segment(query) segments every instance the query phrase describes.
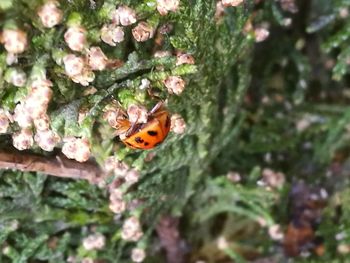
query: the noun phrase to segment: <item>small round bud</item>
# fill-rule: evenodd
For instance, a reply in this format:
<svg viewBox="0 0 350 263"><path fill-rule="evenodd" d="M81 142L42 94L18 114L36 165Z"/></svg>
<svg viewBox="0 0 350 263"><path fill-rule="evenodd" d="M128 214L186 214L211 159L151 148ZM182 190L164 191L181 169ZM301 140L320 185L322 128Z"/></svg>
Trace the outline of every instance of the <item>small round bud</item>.
<svg viewBox="0 0 350 263"><path fill-rule="evenodd" d="M18 125L22 128L28 128L32 126L32 119L30 115L22 103L18 104L17 104L15 108L13 117L14 121L18 123Z"/></svg>
<svg viewBox="0 0 350 263"><path fill-rule="evenodd" d="M29 93L24 102L24 106L27 112L33 119L37 119L41 116L46 113L49 102L51 100L53 92L50 86L52 86L52 82L48 80L44 79L46 80L37 80L32 83Z"/></svg>
<svg viewBox="0 0 350 263"><path fill-rule="evenodd" d="M5 49L10 53L14 54L18 54L24 52L27 46L27 36L26 32L23 31L18 29L14 30L10 29L5 29L2 34L2 41L4 44Z"/></svg>
<svg viewBox="0 0 350 263"><path fill-rule="evenodd" d="M104 112L103 117L104 120L108 122L108 124L112 127L116 127L118 124L117 120L119 119L123 119L124 118L123 115L120 110L116 109L108 109L108 110Z"/></svg>
<svg viewBox="0 0 350 263"><path fill-rule="evenodd" d="M216 8L214 17L216 22L219 22L224 15L225 13L225 8L221 1L218 1L216 4Z"/></svg>
<svg viewBox="0 0 350 263"><path fill-rule="evenodd" d="M6 133L8 129L9 125L9 121L8 117L6 113L3 109L0 109L0 134Z"/></svg>
<svg viewBox="0 0 350 263"><path fill-rule="evenodd" d="M82 73L78 75L76 75L72 77L71 78L73 82L80 84L84 86L88 86L90 83L91 82L95 79L95 75L91 69L87 67L85 67Z"/></svg>
<svg viewBox="0 0 350 263"><path fill-rule="evenodd" d="M78 162L83 162L87 161L90 157L91 153L90 150L90 144L88 140L85 138L81 138L83 139L78 139L76 143L77 145L77 149L76 153L75 158Z"/></svg>
<svg viewBox="0 0 350 263"><path fill-rule="evenodd" d="M111 189L110 190L110 194L109 198L111 202L116 202L114 201L122 200L123 198L123 191L118 188L113 188Z"/></svg>
<svg viewBox="0 0 350 263"><path fill-rule="evenodd" d="M159 13L163 16L168 14L168 12L175 12L178 10L180 2L179 0L157 0L157 9Z"/></svg>
<svg viewBox="0 0 350 263"><path fill-rule="evenodd" d="M140 177L140 173L136 170L135 169L131 169L126 173L125 178L125 180L128 185L130 185L134 184L138 182Z"/></svg>
<svg viewBox="0 0 350 263"><path fill-rule="evenodd" d="M234 183L237 183L241 181L241 175L238 173L233 171L229 171L231 172L228 172L226 176L228 180L229 180Z"/></svg>
<svg viewBox="0 0 350 263"><path fill-rule="evenodd" d="M92 258L88 257L84 257L81 261L81 263L95 263L95 262Z"/></svg>
<svg viewBox="0 0 350 263"><path fill-rule="evenodd" d="M46 130L44 131L38 131L35 136L34 139L38 146L45 151L51 152L60 140L60 137L54 132L50 130Z"/></svg>
<svg viewBox="0 0 350 263"><path fill-rule="evenodd" d="M50 119L48 115L47 114L43 114L39 116L38 117L38 118L33 119L34 125L37 131L45 131L49 129L50 125Z"/></svg>
<svg viewBox="0 0 350 263"><path fill-rule="evenodd" d="M33 134L31 130L29 129L22 129L21 131L16 133L12 135L13 142L13 146L19 150L24 150L28 149L32 146L34 142L33 138Z"/></svg>
<svg viewBox="0 0 350 263"><path fill-rule="evenodd" d="M124 41L124 33L123 28L114 24L109 24L111 25L104 25L101 30L101 37L102 41L106 43L111 46L116 46L117 43L120 43Z"/></svg>
<svg viewBox="0 0 350 263"><path fill-rule="evenodd" d="M223 250L227 250L225 249L229 248L229 244L227 240L224 236L219 236L219 238L217 240L217 245L218 249Z"/></svg>
<svg viewBox="0 0 350 263"><path fill-rule="evenodd" d="M258 27L254 29L255 39L256 42L262 42L267 39L270 33L269 32L266 28L262 27Z"/></svg>
<svg viewBox="0 0 350 263"><path fill-rule="evenodd" d="M76 160L79 162L84 162L88 160L90 156L90 146L89 141L85 138L81 138L69 137L64 139L64 144L62 148L62 152L67 158Z"/></svg>
<svg viewBox="0 0 350 263"><path fill-rule="evenodd" d="M175 93L174 94L178 95L182 93L185 87L185 82L181 77L177 76L170 76L162 82L164 83L164 84L168 90L169 93L171 94Z"/></svg>
<svg viewBox="0 0 350 263"><path fill-rule="evenodd" d="M76 76L82 73L85 65L84 60L83 58L76 56L72 54L68 54L70 55L66 55L63 59L63 62L65 67L65 71L68 76L71 77Z"/></svg>
<svg viewBox="0 0 350 263"><path fill-rule="evenodd" d="M172 55L170 51L166 51L160 50L161 51L156 51L153 56L156 58L170 57Z"/></svg>
<svg viewBox="0 0 350 263"><path fill-rule="evenodd" d="M338 253L343 255L348 254L350 253L350 245L348 244L339 244L337 247L337 251Z"/></svg>
<svg viewBox="0 0 350 263"><path fill-rule="evenodd" d="M180 116L182 115L177 114L173 114L171 117L171 128L170 128L174 133L179 134L183 134L185 132L186 128L186 124L185 120Z"/></svg>
<svg viewBox="0 0 350 263"><path fill-rule="evenodd" d="M129 169L129 167L126 163L121 161L117 161L114 169L114 174L117 176L122 176L122 177L126 175Z"/></svg>
<svg viewBox="0 0 350 263"><path fill-rule="evenodd" d="M195 61L193 56L192 55L180 52L177 55L176 64L177 66L183 64L195 64Z"/></svg>
<svg viewBox="0 0 350 263"><path fill-rule="evenodd" d="M126 202L121 199L116 199L118 200L113 200L113 202L110 202L109 207L109 208L112 212L116 214L120 214L124 212L126 209Z"/></svg>
<svg viewBox="0 0 350 263"><path fill-rule="evenodd" d="M88 51L88 63L92 70L103 70L106 68L108 61L108 59L101 49L100 47L91 47Z"/></svg>
<svg viewBox="0 0 350 263"><path fill-rule="evenodd" d="M271 226L270 226L268 230L269 236L272 238L270 239L277 240L282 240L284 236L284 234L282 233L280 225L276 224Z"/></svg>
<svg viewBox="0 0 350 263"><path fill-rule="evenodd" d="M243 2L243 0L221 0L222 4L225 6L231 6L235 7L241 5Z"/></svg>
<svg viewBox="0 0 350 263"><path fill-rule="evenodd" d="M280 172L276 172L270 169L266 168L262 170L263 181L264 183L269 186L273 188L280 188L284 185L285 181L285 176L284 174Z"/></svg>
<svg viewBox="0 0 350 263"><path fill-rule="evenodd" d="M120 24L123 26L127 26L132 24L136 22L136 12L132 9L126 6L119 6L118 9L113 12L112 17L112 21L113 23L118 25Z"/></svg>
<svg viewBox="0 0 350 263"><path fill-rule="evenodd" d="M123 240L130 241L137 241L143 236L143 232L142 232L140 223L138 218L134 216L131 217L125 220L124 224L123 224L121 236Z"/></svg>
<svg viewBox="0 0 350 263"><path fill-rule="evenodd" d="M57 25L61 22L63 15L62 11L58 8L58 3L55 1L49 1L39 8L37 15L38 15L44 27L51 28Z"/></svg>
<svg viewBox="0 0 350 263"><path fill-rule="evenodd" d="M146 123L148 118L148 112L146 108L142 106L133 104L129 106L127 112L129 119L130 122L133 123Z"/></svg>
<svg viewBox="0 0 350 263"><path fill-rule="evenodd" d="M154 28L146 22L140 22L136 27L132 29L132 34L136 41L140 42L144 42L153 37L155 32Z"/></svg>
<svg viewBox="0 0 350 263"><path fill-rule="evenodd" d="M109 156L111 157L108 157L105 161L103 165L103 168L105 172L109 173L113 171L116 165L117 160L116 159L114 156Z"/></svg>
<svg viewBox="0 0 350 263"><path fill-rule="evenodd" d="M146 78L141 80L141 86L140 84L139 89L144 90L144 89L148 89L150 86L151 82L147 79Z"/></svg>
<svg viewBox="0 0 350 263"><path fill-rule="evenodd" d="M132 261L137 263L141 262L145 259L146 255L146 253L144 249L137 248L133 248L135 249L132 249L131 256Z"/></svg>
<svg viewBox="0 0 350 263"><path fill-rule="evenodd" d="M26 83L27 80L25 72L21 69L11 68L5 73L5 80L10 83L17 87L23 87Z"/></svg>
<svg viewBox="0 0 350 263"><path fill-rule="evenodd" d="M18 61L18 56L15 54L11 53L7 53L6 59L6 63L7 65L11 65L17 63ZM1 36L0 34L0 38L1 40Z"/></svg>
<svg viewBox="0 0 350 263"><path fill-rule="evenodd" d="M104 235L100 233L96 233L96 234L89 235L89 236L83 239L83 247L87 250L101 250L105 245L106 240Z"/></svg>
<svg viewBox="0 0 350 263"><path fill-rule="evenodd" d="M64 35L64 37L65 41L71 50L76 51L82 51L84 47L86 44L86 38L85 33L86 35L86 30L83 28L79 26L75 26L68 28L68 29Z"/></svg>

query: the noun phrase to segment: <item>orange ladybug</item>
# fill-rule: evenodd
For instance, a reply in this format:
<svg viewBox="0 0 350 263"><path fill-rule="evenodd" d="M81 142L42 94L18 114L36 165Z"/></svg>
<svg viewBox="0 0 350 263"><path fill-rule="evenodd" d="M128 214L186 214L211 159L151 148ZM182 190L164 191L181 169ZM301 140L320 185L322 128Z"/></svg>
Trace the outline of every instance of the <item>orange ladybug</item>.
<svg viewBox="0 0 350 263"><path fill-rule="evenodd" d="M148 112L147 121L146 123L131 123L124 112L124 118L117 120L117 124L116 128L118 134L121 134L121 139L124 144L131 148L136 149L141 149L146 150L151 149L157 146L163 142L167 136L170 130L171 121L170 120L170 115L167 110L163 106L163 102L159 102L154 106L152 110Z"/></svg>

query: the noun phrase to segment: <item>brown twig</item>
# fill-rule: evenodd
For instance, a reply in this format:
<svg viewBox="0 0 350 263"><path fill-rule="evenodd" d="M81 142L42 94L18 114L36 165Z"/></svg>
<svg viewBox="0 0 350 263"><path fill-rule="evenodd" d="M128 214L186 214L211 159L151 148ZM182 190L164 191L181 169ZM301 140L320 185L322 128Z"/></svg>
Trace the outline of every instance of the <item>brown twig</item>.
<svg viewBox="0 0 350 263"><path fill-rule="evenodd" d="M185 246L184 242L181 238L178 228L179 223L179 219L174 217L168 216L163 216L159 221L156 227L157 233L162 246L166 252L167 259L167 263L185 263Z"/></svg>
<svg viewBox="0 0 350 263"><path fill-rule="evenodd" d="M62 155L58 155L50 157L46 157L34 154L22 152L14 150L0 150L0 169L13 169L22 171L39 172L54 176L66 178L79 179L83 179L87 180L92 184L97 184L105 175L95 162L90 161L83 163L81 163L68 159Z"/></svg>

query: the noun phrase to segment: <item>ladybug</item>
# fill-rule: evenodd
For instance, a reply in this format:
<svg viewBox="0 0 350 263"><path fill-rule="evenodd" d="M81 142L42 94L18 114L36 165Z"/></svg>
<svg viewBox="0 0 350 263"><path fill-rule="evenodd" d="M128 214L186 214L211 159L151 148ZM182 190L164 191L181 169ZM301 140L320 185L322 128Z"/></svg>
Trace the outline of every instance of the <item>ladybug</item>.
<svg viewBox="0 0 350 263"><path fill-rule="evenodd" d="M170 130L171 121L169 112L163 107L163 102L159 102L154 106L152 110L148 112L147 121L146 123L131 123L127 118L126 114L124 112L124 118L117 120L117 133L119 133L122 141L125 144L129 147L135 149L141 149L146 150L151 149L157 146L163 142L167 136Z"/></svg>

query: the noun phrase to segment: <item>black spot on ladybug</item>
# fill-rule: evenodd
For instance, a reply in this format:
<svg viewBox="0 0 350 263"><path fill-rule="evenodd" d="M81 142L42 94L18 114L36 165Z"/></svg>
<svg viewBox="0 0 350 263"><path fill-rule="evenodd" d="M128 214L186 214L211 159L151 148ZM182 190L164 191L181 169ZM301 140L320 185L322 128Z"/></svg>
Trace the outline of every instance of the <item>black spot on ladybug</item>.
<svg viewBox="0 0 350 263"><path fill-rule="evenodd" d="M146 132L151 136L157 136L158 132L157 134L157 131L153 131L151 130Z"/></svg>
<svg viewBox="0 0 350 263"><path fill-rule="evenodd" d="M150 144L147 142L145 142L144 145L147 146Z"/></svg>
<svg viewBox="0 0 350 263"><path fill-rule="evenodd" d="M169 115L166 120L165 127L168 128L170 127L170 122L171 124L170 120Z"/></svg>
<svg viewBox="0 0 350 263"><path fill-rule="evenodd" d="M142 138L138 137L136 137L135 140L136 143L143 143L144 141Z"/></svg>

